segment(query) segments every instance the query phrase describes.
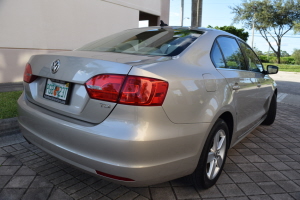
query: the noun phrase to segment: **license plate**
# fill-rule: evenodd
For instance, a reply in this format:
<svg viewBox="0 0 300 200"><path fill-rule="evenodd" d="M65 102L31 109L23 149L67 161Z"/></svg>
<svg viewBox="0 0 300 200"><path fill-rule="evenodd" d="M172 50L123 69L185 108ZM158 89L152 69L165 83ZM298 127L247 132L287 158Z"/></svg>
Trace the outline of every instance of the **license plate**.
<svg viewBox="0 0 300 200"><path fill-rule="evenodd" d="M69 103L70 89L71 84L70 83L58 80L51 79L47 79L46 83L43 97L49 100L64 104L68 104Z"/></svg>

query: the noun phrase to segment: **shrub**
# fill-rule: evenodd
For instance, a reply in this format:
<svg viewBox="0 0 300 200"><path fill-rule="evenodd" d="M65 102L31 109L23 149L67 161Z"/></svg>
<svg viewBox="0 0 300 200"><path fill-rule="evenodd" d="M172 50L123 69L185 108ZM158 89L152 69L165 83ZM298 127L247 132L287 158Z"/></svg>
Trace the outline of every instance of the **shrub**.
<svg viewBox="0 0 300 200"><path fill-rule="evenodd" d="M261 62L269 63L269 61L268 56L264 55L259 55L259 60L260 58Z"/></svg>
<svg viewBox="0 0 300 200"><path fill-rule="evenodd" d="M272 63L277 63L278 61L277 62L277 57L269 57L269 62Z"/></svg>
<svg viewBox="0 0 300 200"><path fill-rule="evenodd" d="M281 63L284 64L295 64L295 59L292 57L281 57Z"/></svg>
<svg viewBox="0 0 300 200"><path fill-rule="evenodd" d="M300 65L300 49L295 49L292 55L293 59L294 57L295 63L296 64Z"/></svg>

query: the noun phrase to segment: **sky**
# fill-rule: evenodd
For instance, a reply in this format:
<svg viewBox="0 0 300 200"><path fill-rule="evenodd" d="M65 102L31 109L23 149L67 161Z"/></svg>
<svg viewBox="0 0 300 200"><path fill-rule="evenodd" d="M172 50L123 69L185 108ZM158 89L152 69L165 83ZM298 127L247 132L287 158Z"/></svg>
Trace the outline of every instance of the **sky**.
<svg viewBox="0 0 300 200"><path fill-rule="evenodd" d="M231 9L228 7L234 7L235 5L239 5L243 2L240 0L203 0L202 23L202 27L206 27L210 25L214 27L217 26L226 26L233 25L238 28L244 28L242 24L232 24L234 16L234 14L231 14ZM282 42L281 49L291 54L295 48L300 50L300 34L295 35L292 29L283 37ZM170 17L169 26L179 26L181 17L181 0L170 0ZM269 51L269 47L267 43L258 32L254 32L254 46L263 52ZM184 17L183 26L191 26L191 0L184 0ZM244 30L249 32L249 36L247 42L251 47L252 39L252 30L248 30ZM277 47L275 44L274 46L277 51Z"/></svg>

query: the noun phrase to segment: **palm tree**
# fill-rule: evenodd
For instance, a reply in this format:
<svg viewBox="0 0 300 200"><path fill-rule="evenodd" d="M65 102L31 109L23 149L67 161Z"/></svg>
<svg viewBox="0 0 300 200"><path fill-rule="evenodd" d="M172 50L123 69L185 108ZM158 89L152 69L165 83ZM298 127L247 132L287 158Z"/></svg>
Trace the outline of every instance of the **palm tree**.
<svg viewBox="0 0 300 200"><path fill-rule="evenodd" d="M192 4L191 8L192 12L191 21L191 26L194 27L199 27L201 26L202 18L202 10L203 0L192 0Z"/></svg>

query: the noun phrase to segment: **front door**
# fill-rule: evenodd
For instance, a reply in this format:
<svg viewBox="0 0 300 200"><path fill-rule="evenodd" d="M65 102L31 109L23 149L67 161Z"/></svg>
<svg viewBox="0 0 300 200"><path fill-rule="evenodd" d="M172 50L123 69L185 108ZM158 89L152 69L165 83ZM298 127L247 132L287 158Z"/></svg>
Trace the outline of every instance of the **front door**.
<svg viewBox="0 0 300 200"><path fill-rule="evenodd" d="M254 77L253 80L255 82L257 89L257 96L256 100L257 104L257 109L256 118L262 118L267 112L269 107L268 102L269 104L271 97L272 99L272 81L269 76L263 73L263 67L260 61L256 55L250 47L245 43L241 41L239 41L240 46L245 57L247 65L248 65L249 72L252 72Z"/></svg>

